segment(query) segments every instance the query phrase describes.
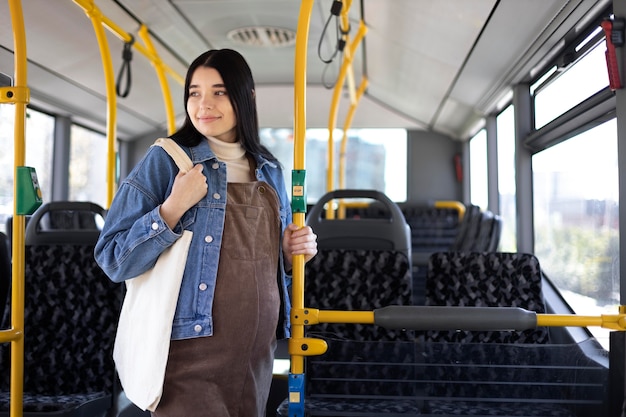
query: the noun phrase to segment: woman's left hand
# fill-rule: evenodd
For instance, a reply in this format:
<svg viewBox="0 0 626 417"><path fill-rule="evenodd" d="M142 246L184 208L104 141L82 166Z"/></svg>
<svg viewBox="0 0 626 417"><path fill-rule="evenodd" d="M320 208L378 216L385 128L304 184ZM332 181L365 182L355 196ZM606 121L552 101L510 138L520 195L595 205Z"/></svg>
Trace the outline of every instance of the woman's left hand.
<svg viewBox="0 0 626 417"><path fill-rule="evenodd" d="M309 226L299 228L296 224L292 223L285 229L283 237L283 250L285 258L290 267L292 264L293 255L304 255L305 264L317 254L317 237Z"/></svg>

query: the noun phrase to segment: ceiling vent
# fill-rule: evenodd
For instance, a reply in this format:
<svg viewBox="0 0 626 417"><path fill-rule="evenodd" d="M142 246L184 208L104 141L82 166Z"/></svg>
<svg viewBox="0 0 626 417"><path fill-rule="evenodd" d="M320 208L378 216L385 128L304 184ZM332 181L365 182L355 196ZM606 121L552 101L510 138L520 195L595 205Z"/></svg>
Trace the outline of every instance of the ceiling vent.
<svg viewBox="0 0 626 417"><path fill-rule="evenodd" d="M252 27L246 27L233 30L228 33L228 38L236 43L247 46L264 47L283 47L292 45L295 43L296 33L291 30L273 27L257 26Z"/></svg>

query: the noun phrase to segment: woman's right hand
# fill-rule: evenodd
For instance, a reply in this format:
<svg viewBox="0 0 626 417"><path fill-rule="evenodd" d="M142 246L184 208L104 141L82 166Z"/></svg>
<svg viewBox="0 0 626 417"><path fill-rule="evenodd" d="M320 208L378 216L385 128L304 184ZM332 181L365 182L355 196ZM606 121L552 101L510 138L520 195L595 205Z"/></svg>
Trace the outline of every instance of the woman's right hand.
<svg viewBox="0 0 626 417"><path fill-rule="evenodd" d="M184 214L188 210L201 200L207 193L208 189L207 180L204 174L202 174L203 164L196 164L189 172L180 171L175 178L171 193L160 207L160 214L171 229L173 229Z"/></svg>

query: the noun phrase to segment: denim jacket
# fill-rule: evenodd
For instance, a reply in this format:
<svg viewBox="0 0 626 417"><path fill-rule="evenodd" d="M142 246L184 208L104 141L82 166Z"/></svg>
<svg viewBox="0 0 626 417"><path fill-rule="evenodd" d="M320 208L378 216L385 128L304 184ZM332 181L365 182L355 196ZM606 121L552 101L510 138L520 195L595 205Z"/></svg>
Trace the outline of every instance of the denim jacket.
<svg viewBox="0 0 626 417"><path fill-rule="evenodd" d="M153 146L122 183L112 203L95 249L95 259L112 281L121 282L139 275L154 266L160 254L182 236L183 230L191 230L193 234L173 323L172 339L181 339L213 335L212 308L224 224L227 194L226 164L218 160L206 140L194 147L183 148L195 164L203 164L203 174L207 177L208 193L202 200L186 212L172 231L160 216L159 208L171 191L178 169L171 157L161 147ZM281 167L257 155L255 175L257 180L266 182L275 189L280 201L280 219L283 232L292 219L290 202L286 191ZM280 286L283 308L281 312L282 328L279 323L278 337L289 337L289 321L290 307L289 292L292 277L286 273L281 248L277 278Z"/></svg>

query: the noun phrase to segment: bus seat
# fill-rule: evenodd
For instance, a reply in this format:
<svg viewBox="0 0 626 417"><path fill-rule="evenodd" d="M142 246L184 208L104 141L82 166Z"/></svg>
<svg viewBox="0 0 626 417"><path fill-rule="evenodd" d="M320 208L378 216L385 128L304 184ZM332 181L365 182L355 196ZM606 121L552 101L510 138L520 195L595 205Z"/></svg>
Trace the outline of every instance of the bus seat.
<svg viewBox="0 0 626 417"><path fill-rule="evenodd" d="M97 226L98 220L103 222L105 215L105 210L96 203L75 201L55 201L43 205L33 214L26 227L25 238L26 245L56 244L61 244L70 240L74 243L90 245L97 241L101 229Z"/></svg>
<svg viewBox="0 0 626 417"><path fill-rule="evenodd" d="M12 275L12 271L10 253L10 243L6 234L0 232L0 328L4 328L6 324L4 319L6 307L8 302L8 297Z"/></svg>
<svg viewBox="0 0 626 417"><path fill-rule="evenodd" d="M373 250L321 249L318 254L306 264L304 298L305 296L305 306L323 310L369 311L390 305L410 305L412 296L410 264L403 253L390 250ZM331 323L321 323L307 327L307 332L318 336L354 340L370 341L381 340L403 340L412 339L412 332L384 328L371 325Z"/></svg>
<svg viewBox="0 0 626 417"><path fill-rule="evenodd" d="M329 346L328 352L322 355L306 358L305 409L307 415L326 415L341 416L364 415L384 415L395 412L401 412L405 415L417 415L421 406L420 402L407 397L408 380L414 379L412 368L405 365L413 362L413 350L404 346L402 356L388 357L396 343L412 343L414 336L413 332L399 329L387 329L369 324L321 323L307 327L307 337L323 338ZM320 249L319 254L306 264L304 300L305 306L325 310L368 311L389 305L410 305L412 301L410 264L405 254L397 251L364 249L353 250L341 249ZM288 401L284 400L277 409L277 416L288 417ZM355 361L376 361L378 366L354 365ZM337 382L332 381L341 372L342 381L341 390L337 390ZM372 414L353 414L359 410L367 410ZM387 393L386 399L381 399L379 389ZM375 387L371 380L381 381Z"/></svg>
<svg viewBox="0 0 626 417"><path fill-rule="evenodd" d="M431 349L434 361L444 365L434 368L425 387L426 396L425 409L431 415L515 415L515 410L523 409L526 416L575 416L569 404L575 404L588 394L589 404L575 405L571 407L594 407L602 403L603 379L602 366L596 364L577 374L573 369L582 369L581 359L563 351L578 351L578 356L585 357L576 345L563 346L551 344L548 328L543 327L521 331L503 331L429 330L418 336L418 340L423 340L425 352ZM546 309L542 293L542 274L538 259L533 255L524 253L482 252L440 252L430 257L426 288L426 305L451 306L517 307L545 314ZM595 388L584 394L575 387L586 383ZM523 406L532 403L533 407Z"/></svg>
<svg viewBox="0 0 626 417"><path fill-rule="evenodd" d="M480 214L480 207L475 205L468 205L464 216L459 226L456 238L448 250L453 251L463 250L463 249L467 244L467 242L472 240L477 233L481 217Z"/></svg>
<svg viewBox="0 0 626 417"><path fill-rule="evenodd" d="M328 192L311 208L306 221L308 225L312 227L317 236L318 249L362 249L395 250L405 253L410 260L411 254L411 234L410 229L400 208L383 193L375 190L344 189ZM384 204L389 217L383 218L362 218L334 219L328 220L322 217L326 204L336 199L371 199Z"/></svg>
<svg viewBox="0 0 626 417"><path fill-rule="evenodd" d="M430 256L426 282L426 305L443 306L519 307L542 314L546 311L541 288L541 271L538 259L534 255L522 253L486 252L439 252ZM506 343L549 343L549 334L546 328L541 328L519 331L427 331L425 335L426 340L471 343L485 342Z"/></svg>
<svg viewBox="0 0 626 417"><path fill-rule="evenodd" d="M411 285L410 240L410 230L397 206L381 193L367 190L342 190L325 195L311 211L307 222L318 236L318 254L306 264L304 298L304 306L323 310L368 311L389 305L410 305L412 300ZM333 384L321 369L333 368L333 363L340 361L346 364L365 352L383 362L389 359L380 348L380 342L413 341L413 332L400 329L387 329L369 324L321 323L307 327L307 337L321 337L333 346L330 353L307 359L305 407L308 413L339 416L348 415L356 409L367 408L383 414L392 409L397 410L406 406L412 410L419 410L414 401L397 403L400 397L387 400L377 399L376 392L372 391L359 396L343 395L334 391ZM374 198L390 206L391 219L378 219L321 220L321 212L324 205L331 198ZM375 378L374 374L387 373L379 368L369 368L370 374L359 367L345 372L356 372L355 377L345 389L367 386L367 378ZM284 400L278 408L278 416L288 416L288 401ZM354 341L361 342L360 353L351 348Z"/></svg>
<svg viewBox="0 0 626 417"><path fill-rule="evenodd" d="M498 215L494 215L491 221L491 226L489 236L485 246L485 251L489 252L493 252L497 251L499 246L502 233L503 223L502 217Z"/></svg>
<svg viewBox="0 0 626 417"><path fill-rule="evenodd" d="M101 215L103 208L90 203L76 202L46 203L34 213L26 229L25 268L24 411L25 416L102 416L112 407L116 380L112 351L123 294L120 284L113 284L95 262L93 252L99 230L76 228L74 224L68 229L42 227L41 220L47 212L60 211L70 212L54 217L71 218L76 211L92 212L92 216ZM0 349L0 416L8 415L9 404L10 344L1 344Z"/></svg>
<svg viewBox="0 0 626 417"><path fill-rule="evenodd" d="M468 241L461 250L473 252L491 252L496 251L500 239L501 231L501 226L502 220L500 216L494 214L490 211L485 211L480 213L480 219L476 236L473 241Z"/></svg>
<svg viewBox="0 0 626 417"><path fill-rule="evenodd" d="M411 304L411 262L410 229L399 207L381 192L373 190L337 190L326 194L313 206L306 222L312 227L317 236L318 254L306 264L304 297L306 307L332 310L370 310L392 304ZM325 205L332 199L368 198L384 204L387 217L324 220L321 215ZM354 340L378 340L382 337L393 341L406 333L369 326L346 324L322 324L310 327L308 331Z"/></svg>

